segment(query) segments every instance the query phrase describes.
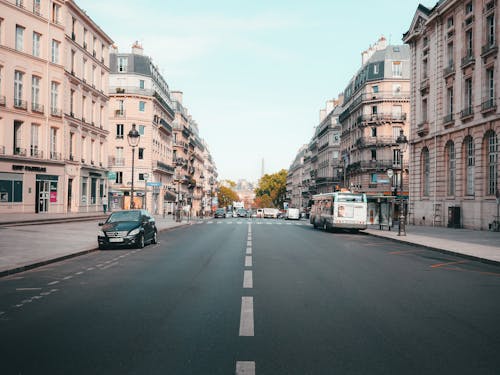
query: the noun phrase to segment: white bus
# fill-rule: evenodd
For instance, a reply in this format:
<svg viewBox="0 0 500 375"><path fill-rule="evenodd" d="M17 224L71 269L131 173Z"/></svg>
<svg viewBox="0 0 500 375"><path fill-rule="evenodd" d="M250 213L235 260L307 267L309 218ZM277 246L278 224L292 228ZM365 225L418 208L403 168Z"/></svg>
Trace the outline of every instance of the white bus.
<svg viewBox="0 0 500 375"><path fill-rule="evenodd" d="M338 228L362 230L367 228L367 199L366 194L362 193L340 192L329 193L314 195L310 215L310 222L316 228L321 228L328 230Z"/></svg>

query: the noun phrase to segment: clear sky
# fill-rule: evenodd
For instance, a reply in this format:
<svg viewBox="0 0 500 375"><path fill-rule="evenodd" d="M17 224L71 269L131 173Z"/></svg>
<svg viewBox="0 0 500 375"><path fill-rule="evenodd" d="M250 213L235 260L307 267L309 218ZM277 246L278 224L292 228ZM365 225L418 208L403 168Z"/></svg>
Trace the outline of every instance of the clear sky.
<svg viewBox="0 0 500 375"><path fill-rule="evenodd" d="M183 91L185 105L199 125L201 136L207 140L221 179L237 180L243 178L254 181L260 177L261 161L265 159L265 173L273 173L283 168L288 169L299 147L309 141L319 120L319 110L324 107L327 100L337 96L360 67L361 53L383 35L393 44L401 44L402 34L407 31L418 5L418 1L406 0L305 0L301 1L287 0L161 0L128 1L124 0L76 0L77 4L113 39L121 52L128 52L135 39L142 43L145 54L151 56L162 72L171 89ZM425 6L432 7L436 1L422 1Z"/></svg>

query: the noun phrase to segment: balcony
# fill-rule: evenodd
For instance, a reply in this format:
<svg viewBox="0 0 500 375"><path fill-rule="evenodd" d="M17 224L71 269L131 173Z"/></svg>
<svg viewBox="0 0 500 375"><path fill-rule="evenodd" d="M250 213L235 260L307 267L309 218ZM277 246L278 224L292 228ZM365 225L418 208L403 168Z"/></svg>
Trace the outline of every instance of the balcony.
<svg viewBox="0 0 500 375"><path fill-rule="evenodd" d="M449 66L443 69L443 77L446 78L447 78L452 75L455 74L455 67L452 61Z"/></svg>
<svg viewBox="0 0 500 375"><path fill-rule="evenodd" d="M44 106L37 103L32 103L32 112L43 114L44 112Z"/></svg>
<svg viewBox="0 0 500 375"><path fill-rule="evenodd" d="M360 172L370 170L375 170L384 171L390 168L394 168L396 166L393 160L364 160L352 163L347 166L347 173Z"/></svg>
<svg viewBox="0 0 500 375"><path fill-rule="evenodd" d="M420 89L421 93L427 92L429 90L430 84L429 79L428 77L424 77L421 81L420 85Z"/></svg>
<svg viewBox="0 0 500 375"><path fill-rule="evenodd" d="M396 141L394 137L388 136L380 136L376 137L361 137L356 140L356 148L376 147L380 147L396 145Z"/></svg>
<svg viewBox="0 0 500 375"><path fill-rule="evenodd" d="M108 165L111 166L125 166L125 159L122 157L116 157L110 156L108 159ZM83 160L82 161L83 163Z"/></svg>
<svg viewBox="0 0 500 375"><path fill-rule="evenodd" d="M453 113L450 113L443 117L443 123L445 126L450 125L452 125L454 122L454 117Z"/></svg>
<svg viewBox="0 0 500 375"><path fill-rule="evenodd" d="M62 117L62 110L58 108L52 107L50 110L50 112L51 116L58 117Z"/></svg>
<svg viewBox="0 0 500 375"><path fill-rule="evenodd" d="M25 148L15 147L14 150L14 155L21 156L27 156L27 150Z"/></svg>
<svg viewBox="0 0 500 375"><path fill-rule="evenodd" d="M421 137L422 137L426 136L429 132L429 124L427 120L425 120L417 125L417 135Z"/></svg>
<svg viewBox="0 0 500 375"><path fill-rule="evenodd" d="M162 162L158 161L157 160L156 169L166 172L170 174L174 174L175 170L175 168L174 167Z"/></svg>
<svg viewBox="0 0 500 375"><path fill-rule="evenodd" d="M465 108L461 111L461 119L464 120L468 119L472 117L473 117L474 113L473 108L474 107L470 106Z"/></svg>
<svg viewBox="0 0 500 375"><path fill-rule="evenodd" d="M482 102L481 107L481 113L484 114L491 112L496 111L497 107L496 103L495 98L488 98Z"/></svg>
<svg viewBox="0 0 500 375"><path fill-rule="evenodd" d="M469 66L475 63L475 59L472 50L469 50L466 56L464 56L461 60L461 68L464 69Z"/></svg>
<svg viewBox="0 0 500 375"><path fill-rule="evenodd" d="M50 151L50 159L53 160L62 160L62 156L60 152Z"/></svg>
<svg viewBox="0 0 500 375"><path fill-rule="evenodd" d="M406 113L379 113L375 114L363 115L361 117L361 122L368 123L391 122L402 122L406 121L407 117Z"/></svg>
<svg viewBox="0 0 500 375"><path fill-rule="evenodd" d="M27 101L19 99L14 98L14 108L23 110L27 110Z"/></svg>
<svg viewBox="0 0 500 375"><path fill-rule="evenodd" d="M115 110L115 118L124 118L125 116L125 110L121 109L117 109L119 110Z"/></svg>
<svg viewBox="0 0 500 375"><path fill-rule="evenodd" d="M6 105L6 97L1 95L0 96L0 106L1 106L5 107Z"/></svg>
<svg viewBox="0 0 500 375"><path fill-rule="evenodd" d="M498 51L498 47L495 41L492 41L492 42L482 46L481 53L481 57L484 58L485 58L491 55L496 55Z"/></svg>
<svg viewBox="0 0 500 375"><path fill-rule="evenodd" d="M34 158L39 158L39 159L43 158L43 151L38 149L38 147L36 146L31 146L30 151L30 156Z"/></svg>

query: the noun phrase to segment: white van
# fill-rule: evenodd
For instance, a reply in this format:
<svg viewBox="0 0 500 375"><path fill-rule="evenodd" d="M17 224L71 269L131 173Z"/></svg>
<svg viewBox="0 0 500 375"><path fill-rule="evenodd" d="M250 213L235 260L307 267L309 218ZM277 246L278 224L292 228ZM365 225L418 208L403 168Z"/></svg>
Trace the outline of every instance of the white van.
<svg viewBox="0 0 500 375"><path fill-rule="evenodd" d="M264 216L264 210L262 209L257 209L256 217L259 218L263 218Z"/></svg>
<svg viewBox="0 0 500 375"><path fill-rule="evenodd" d="M288 220L299 220L300 218L300 212L298 208L288 208L285 215L285 219Z"/></svg>

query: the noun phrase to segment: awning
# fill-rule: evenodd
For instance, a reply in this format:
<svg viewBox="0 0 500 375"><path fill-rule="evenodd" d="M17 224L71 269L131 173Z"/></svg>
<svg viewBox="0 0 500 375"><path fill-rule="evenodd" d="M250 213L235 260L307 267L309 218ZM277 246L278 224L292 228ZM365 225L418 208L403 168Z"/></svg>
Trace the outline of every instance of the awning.
<svg viewBox="0 0 500 375"><path fill-rule="evenodd" d="M172 202L176 201L176 194L173 193L169 191L166 191L164 195L164 201L172 201Z"/></svg>

